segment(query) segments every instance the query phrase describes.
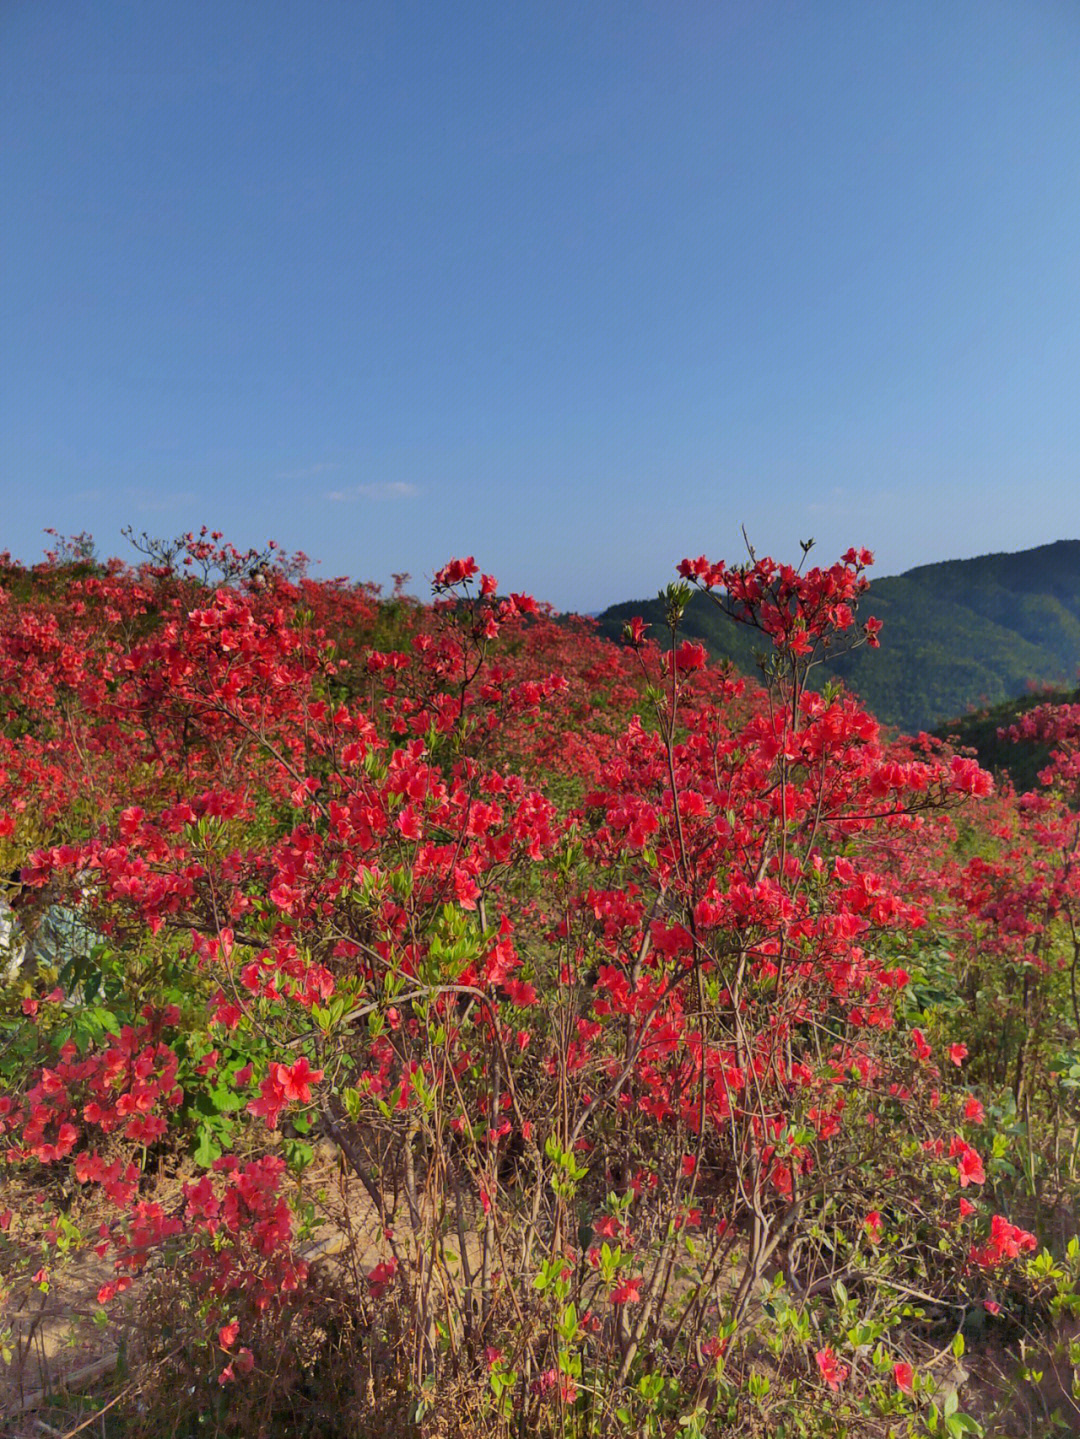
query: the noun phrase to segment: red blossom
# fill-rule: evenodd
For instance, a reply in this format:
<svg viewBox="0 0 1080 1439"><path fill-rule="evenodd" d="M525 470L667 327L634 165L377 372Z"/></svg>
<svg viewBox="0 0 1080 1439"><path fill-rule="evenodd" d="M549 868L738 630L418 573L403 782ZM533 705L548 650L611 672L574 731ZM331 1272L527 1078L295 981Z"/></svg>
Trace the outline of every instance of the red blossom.
<svg viewBox="0 0 1080 1439"><path fill-rule="evenodd" d="M831 1390L836 1391L847 1377L850 1371L848 1366L840 1364L834 1351L829 1345L815 1353L815 1359L822 1377Z"/></svg>

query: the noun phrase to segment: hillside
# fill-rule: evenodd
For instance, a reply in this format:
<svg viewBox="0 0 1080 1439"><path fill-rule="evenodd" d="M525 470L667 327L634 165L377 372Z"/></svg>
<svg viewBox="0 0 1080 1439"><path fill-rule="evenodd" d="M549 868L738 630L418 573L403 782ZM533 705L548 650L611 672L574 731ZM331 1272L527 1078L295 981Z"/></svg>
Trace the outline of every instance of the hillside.
<svg viewBox="0 0 1080 1439"><path fill-rule="evenodd" d="M1058 690L1037 691L978 710L939 725L934 732L955 746L973 750L983 768L995 773L1008 773L1019 793L1038 788L1038 774L1050 761L1050 746L1027 739L1015 741L1001 735L1001 731L1015 726L1025 712L1039 705L1072 705L1080 701L1080 690Z"/></svg>
<svg viewBox="0 0 1080 1439"><path fill-rule="evenodd" d="M1080 1403L1051 1427L1027 1376L1073 1372L1064 1315L1080 1313L1080 1178L1076 1173L1080 1015L1075 985L1080 813L1065 757L1040 804L1024 804L965 755L871 742L876 728L846 695L799 713L810 639L826 642L848 616L821 608L818 577L786 574L776 590L742 593L747 621L773 633L795 612L812 622L780 643L765 683L738 687L687 645L673 726L657 652L629 650L452 560L434 576L435 603L380 597L371 585L312 580L282 552L237 549L203 533L143 545L137 567L57 552L32 571L0 555L0 1303L0 1406L13 1439L44 1432L308 1439L662 1439L1032 1438L1080 1431ZM1080 714L1047 716L1062 754L1080 754ZM861 572L839 565L830 599L854 600Z"/></svg>
<svg viewBox="0 0 1080 1439"><path fill-rule="evenodd" d="M1065 540L1028 550L923 565L896 576L874 580L859 617L874 615L883 621L880 649L844 655L816 672L819 677L838 673L882 721L908 731L931 728L976 706L984 708L1025 694L1033 686L1069 684L1080 666L1080 540ZM704 642L714 657L730 659L739 669L753 670L760 641L730 624L708 600L696 595L685 615L686 634ZM615 638L631 615L639 614L662 630L662 605L654 600L616 604L599 615L601 630Z"/></svg>

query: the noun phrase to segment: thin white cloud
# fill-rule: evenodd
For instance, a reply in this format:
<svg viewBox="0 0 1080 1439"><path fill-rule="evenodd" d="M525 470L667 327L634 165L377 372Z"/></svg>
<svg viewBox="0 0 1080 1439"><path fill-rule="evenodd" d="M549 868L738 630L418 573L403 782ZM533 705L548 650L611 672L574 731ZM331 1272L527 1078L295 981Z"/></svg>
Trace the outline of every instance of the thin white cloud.
<svg viewBox="0 0 1080 1439"><path fill-rule="evenodd" d="M125 492L127 497L132 503L136 512L142 514L156 514L165 513L200 502L201 498L196 492L190 490L170 492L153 491L131 488Z"/></svg>
<svg viewBox="0 0 1080 1439"><path fill-rule="evenodd" d="M326 492L324 498L329 502L342 503L360 500L383 500L409 498L418 494L418 486L407 482L395 481L362 484Z"/></svg>
<svg viewBox="0 0 1080 1439"><path fill-rule="evenodd" d="M312 478L340 468L339 462L321 462L307 467L285 472L280 472L273 477L279 480L302 480Z"/></svg>

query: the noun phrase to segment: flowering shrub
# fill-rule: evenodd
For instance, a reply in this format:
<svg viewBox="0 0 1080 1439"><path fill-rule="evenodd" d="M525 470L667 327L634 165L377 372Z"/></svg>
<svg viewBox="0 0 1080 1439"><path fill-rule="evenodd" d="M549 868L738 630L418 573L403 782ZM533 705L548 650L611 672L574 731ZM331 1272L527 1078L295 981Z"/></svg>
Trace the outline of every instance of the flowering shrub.
<svg viewBox="0 0 1080 1439"><path fill-rule="evenodd" d="M998 1183L1006 1162L964 1080L975 1052L903 964L948 923L957 943L1004 915L1017 864L956 856L956 836L993 787L974 761L927 740L892 742L839 684L814 687L816 666L850 645L878 643L877 624L856 619L871 556L853 549L828 569L686 560L666 594L667 632L652 639L633 621L620 650L458 559L438 570L430 607L360 586L308 581L301 558L235 550L205 532L168 546L145 540L138 568L61 553L31 572L5 561L0 599L0 839L20 922L31 932L55 903L74 906L98 938L89 955L17 974L7 988L0 1110L12 1284L43 1247L49 1261L94 1239L116 1269L97 1297L106 1308L181 1284L163 1363L187 1367L193 1406L233 1423L286 1371L310 1386L317 1332L380 1370L385 1422L467 1433L750 1433L835 1398L843 1422L877 1432L932 1403L909 1329L914 1296L938 1323L1004 1289L1036 1238L971 1197ZM715 669L679 624L695 585L767 644L761 685ZM339 1269L318 1268L310 1247L331 1174L346 1200ZM1041 904L1057 918L1065 890L1034 863Z"/></svg>

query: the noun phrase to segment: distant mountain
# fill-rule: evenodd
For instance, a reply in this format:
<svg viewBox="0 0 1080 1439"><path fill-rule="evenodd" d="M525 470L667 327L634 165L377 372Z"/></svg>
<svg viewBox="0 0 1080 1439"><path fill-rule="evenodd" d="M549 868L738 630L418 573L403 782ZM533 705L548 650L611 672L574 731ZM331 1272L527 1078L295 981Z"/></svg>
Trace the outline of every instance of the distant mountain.
<svg viewBox="0 0 1080 1439"><path fill-rule="evenodd" d="M1080 540L1065 540L1028 550L920 566L900 575L874 580L860 610L860 620L875 614L883 622L880 650L860 649L817 670L819 681L831 674L839 674L881 721L909 732L930 728L976 707L985 708L1025 694L1033 686L1071 686L1080 667ZM696 594L685 615L685 633L705 643L715 659L730 659L739 669L753 673L761 637L729 622L709 600ZM663 635L662 606L655 600L616 604L598 616L602 631L617 639L627 619L637 614L654 625L653 636Z"/></svg>

